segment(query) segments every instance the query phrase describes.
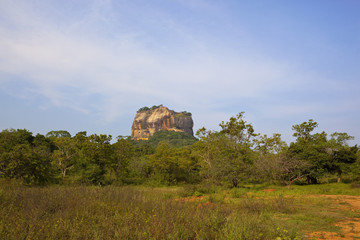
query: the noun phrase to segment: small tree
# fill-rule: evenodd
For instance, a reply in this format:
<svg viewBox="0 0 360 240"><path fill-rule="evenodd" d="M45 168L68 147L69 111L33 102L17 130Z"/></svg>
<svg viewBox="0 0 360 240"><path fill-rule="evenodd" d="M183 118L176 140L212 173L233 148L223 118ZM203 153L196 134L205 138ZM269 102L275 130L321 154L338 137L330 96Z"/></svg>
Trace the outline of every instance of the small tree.
<svg viewBox="0 0 360 240"><path fill-rule="evenodd" d="M279 162L278 168L281 181L286 184L289 188L291 188L291 184L296 181L308 176L309 174L307 170L310 166L308 162L301 159L290 157L291 156L282 155Z"/></svg>

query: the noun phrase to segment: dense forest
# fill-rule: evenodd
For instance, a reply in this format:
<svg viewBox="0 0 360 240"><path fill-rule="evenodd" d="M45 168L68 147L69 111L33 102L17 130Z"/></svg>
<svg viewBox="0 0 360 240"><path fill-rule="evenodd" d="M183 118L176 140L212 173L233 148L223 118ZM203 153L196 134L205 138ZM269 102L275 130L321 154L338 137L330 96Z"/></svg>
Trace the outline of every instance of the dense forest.
<svg viewBox="0 0 360 240"><path fill-rule="evenodd" d="M38 134L34 136L30 131L23 129L8 129L0 132L0 178L11 179L16 179L27 185L65 184L114 185L140 184L163 185L170 185L206 182L233 187L246 183L273 183L286 185L290 187L292 183L303 184L315 184L322 181L333 182L340 181L351 182L360 181L360 154L358 146L351 146L347 143L354 138L346 133L312 133L318 127L318 123L311 119L306 122L292 126L293 134L296 140L288 145L281 138L280 133L269 136L256 133L252 124L245 121L243 111L236 116L232 117L228 121L220 123L221 131L211 131L204 128L199 129L196 134L197 138L185 133L162 131L156 133L148 141L135 141L128 137L118 136L116 142L112 144L112 135L96 134L87 136L87 132L80 132L73 136L67 131L52 131L44 135Z"/></svg>

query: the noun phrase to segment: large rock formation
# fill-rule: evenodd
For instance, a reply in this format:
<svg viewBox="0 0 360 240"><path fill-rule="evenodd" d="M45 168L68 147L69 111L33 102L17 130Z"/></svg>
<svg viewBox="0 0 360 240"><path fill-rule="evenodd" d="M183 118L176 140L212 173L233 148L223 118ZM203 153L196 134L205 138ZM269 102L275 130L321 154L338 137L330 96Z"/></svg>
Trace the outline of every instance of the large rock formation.
<svg viewBox="0 0 360 240"><path fill-rule="evenodd" d="M162 130L174 131L183 132L193 135L193 121L190 113L186 112L176 112L160 105L161 106L155 106L150 109L146 107L139 110L136 115L132 125L131 134L132 138L136 140L146 140L155 133Z"/></svg>

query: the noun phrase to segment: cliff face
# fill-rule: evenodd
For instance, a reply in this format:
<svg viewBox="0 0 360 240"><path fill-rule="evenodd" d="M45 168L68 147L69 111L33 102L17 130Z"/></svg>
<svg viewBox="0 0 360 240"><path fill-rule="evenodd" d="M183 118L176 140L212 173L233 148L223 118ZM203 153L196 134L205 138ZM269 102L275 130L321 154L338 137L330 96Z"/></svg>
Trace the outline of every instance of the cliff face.
<svg viewBox="0 0 360 240"><path fill-rule="evenodd" d="M168 108L162 106L155 109L142 111L137 113L133 122L131 133L132 138L136 140L146 140L156 132L163 130L183 132L193 135L193 121L191 115L187 115L183 113L179 113L168 109Z"/></svg>

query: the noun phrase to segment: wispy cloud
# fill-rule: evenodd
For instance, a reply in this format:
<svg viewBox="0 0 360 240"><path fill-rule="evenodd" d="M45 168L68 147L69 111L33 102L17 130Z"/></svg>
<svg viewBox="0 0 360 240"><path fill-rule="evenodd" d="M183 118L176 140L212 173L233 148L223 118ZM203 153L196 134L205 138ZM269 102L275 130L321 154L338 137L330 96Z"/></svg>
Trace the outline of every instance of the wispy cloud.
<svg viewBox="0 0 360 240"><path fill-rule="evenodd" d="M20 7L16 6L6 6L10 13L6 22L16 27L9 27L5 24L0 25L0 32L4 37L0 39L1 63L0 70L6 78L14 81L21 79L31 84L34 89L30 94L40 94L47 97L55 106L65 106L85 112L93 110L89 109L89 104L78 100L78 96L85 96L96 105L96 101L91 100L91 96L101 96L100 104L105 106L96 108L104 111L106 120L110 122L116 119L124 107L131 102L135 105L142 104L152 98L164 102L177 105L183 104L188 105L196 103L200 104L199 109L216 99L229 96L254 97L264 94L271 88L281 88L289 83L285 79L289 73L287 66L278 64L270 61L218 54L199 47L199 42L207 43L201 39L192 40L179 31L175 31L179 38L185 38L183 50L187 49L187 53L177 51L172 54L165 54L146 45L147 43L138 39L135 33L126 30L114 33L112 37L98 35L94 36L89 24L108 19L106 15L110 10L105 3L95 1L97 11L90 11L64 31L60 23L52 22L28 5ZM23 30L29 26L29 30ZM104 7L104 12L100 11Z"/></svg>
<svg viewBox="0 0 360 240"><path fill-rule="evenodd" d="M325 79L324 75L311 68L306 68L306 62L295 61L269 54L263 53L249 44L255 38L241 26L233 38L242 37L233 40L236 44L228 46L224 36L217 36L218 32L210 29L223 27L217 20L226 19L226 13L224 9L210 1L173 1L167 9L147 3L138 5L130 1L106 1L98 0L73 2L43 1L0 1L0 90L14 96L29 99L41 97L48 100L37 103L39 108L44 109L55 107L68 108L86 115L95 114L102 117L105 124L114 123L120 116L132 114L141 106L161 103L179 110L191 110L194 114L196 127L207 126L213 129L221 121L241 111L251 110L269 119L279 116L287 118L309 115L334 115L349 112L355 107L359 98L355 95L359 85L351 87L351 82L342 82L337 79ZM227 29L236 29L237 25L228 23ZM175 14L179 11L183 11L181 17Z"/></svg>

